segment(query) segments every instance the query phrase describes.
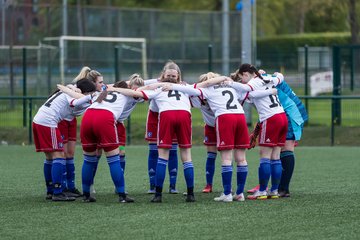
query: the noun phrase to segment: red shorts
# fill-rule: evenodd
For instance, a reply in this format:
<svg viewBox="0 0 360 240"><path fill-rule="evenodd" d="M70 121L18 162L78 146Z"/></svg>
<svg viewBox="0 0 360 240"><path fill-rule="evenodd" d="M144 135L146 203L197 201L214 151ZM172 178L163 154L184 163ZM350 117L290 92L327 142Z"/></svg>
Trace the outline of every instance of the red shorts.
<svg viewBox="0 0 360 240"><path fill-rule="evenodd" d="M150 141L157 141L158 122L158 117L159 113L158 112L154 112L150 110L149 109L147 117L146 126L145 140Z"/></svg>
<svg viewBox="0 0 360 240"><path fill-rule="evenodd" d="M36 149L36 152L48 152L63 151L63 143L62 139L61 134L58 128L44 126L37 124L33 122L32 124L33 136Z"/></svg>
<svg viewBox="0 0 360 240"><path fill-rule="evenodd" d="M75 117L72 121L63 120L58 123L58 127L60 131L63 141L64 144L68 142L69 141L76 141L77 129L77 120Z"/></svg>
<svg viewBox="0 0 360 240"><path fill-rule="evenodd" d="M118 134L119 142L120 146L126 146L126 131L124 123L120 122L116 122L118 123L116 125Z"/></svg>
<svg viewBox="0 0 360 240"><path fill-rule="evenodd" d="M224 150L238 149L249 148L249 135L247 126L245 116L244 114L224 114L217 117L216 120L217 147L219 151Z"/></svg>
<svg viewBox="0 0 360 240"><path fill-rule="evenodd" d="M113 113L107 110L99 109L88 109L85 113L82 119L80 131L81 142L84 151L88 152L92 152L99 148L103 148L105 152L108 152L115 149L119 146L119 141L118 134L114 117Z"/></svg>
<svg viewBox="0 0 360 240"><path fill-rule="evenodd" d="M188 111L182 110L168 110L170 111L165 111L161 113L159 118L158 137L157 143L159 148L171 148L174 139L177 139L179 148L191 148L191 139L192 135L191 120L191 115Z"/></svg>
<svg viewBox="0 0 360 240"><path fill-rule="evenodd" d="M216 146L217 142L216 133L216 128L214 127L212 127L206 124L204 127L204 142L203 140L204 145L209 146Z"/></svg>
<svg viewBox="0 0 360 240"><path fill-rule="evenodd" d="M288 123L287 118L285 113L278 113L280 114L276 114L262 122L261 125L259 137L259 146L275 147L276 146L284 146L286 140L286 136L288 127Z"/></svg>

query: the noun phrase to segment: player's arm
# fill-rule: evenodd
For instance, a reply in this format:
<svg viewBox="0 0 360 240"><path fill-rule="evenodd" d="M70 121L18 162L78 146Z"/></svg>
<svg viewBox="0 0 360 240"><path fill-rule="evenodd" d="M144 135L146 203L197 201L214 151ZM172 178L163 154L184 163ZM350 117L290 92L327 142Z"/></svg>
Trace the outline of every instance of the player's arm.
<svg viewBox="0 0 360 240"><path fill-rule="evenodd" d="M190 85L187 85L175 84L168 83L162 87L162 90L165 91L175 90L180 91L190 96L200 96L202 94L200 90Z"/></svg>
<svg viewBox="0 0 360 240"><path fill-rule="evenodd" d="M222 83L225 81L232 81L232 79L228 77L224 76L220 76L218 77L212 78L202 82L196 84L196 88L206 88L211 86L214 85Z"/></svg>
<svg viewBox="0 0 360 240"><path fill-rule="evenodd" d="M160 87L161 87L167 83L165 82L157 82L155 83L154 83L140 87L137 89L138 91L147 90L154 90Z"/></svg>
<svg viewBox="0 0 360 240"><path fill-rule="evenodd" d="M271 95L276 95L277 93L277 89L275 88L269 88L271 89L263 90L258 90L250 92L249 91L249 96L253 98L260 98L265 97Z"/></svg>
<svg viewBox="0 0 360 240"><path fill-rule="evenodd" d="M118 88L111 86L109 86L107 90L108 91L115 91L120 93L126 96L137 98L144 98L144 94L143 96L142 92L133 90L132 89L124 88Z"/></svg>
<svg viewBox="0 0 360 240"><path fill-rule="evenodd" d="M76 99L83 97L84 96L86 96L81 93L75 92L75 91L71 89L66 86L59 84L57 84L57 88L61 91L65 93L73 98L77 98Z"/></svg>
<svg viewBox="0 0 360 240"><path fill-rule="evenodd" d="M227 84L230 88L231 87L240 92L250 92L254 90L254 89L251 85L247 84L240 83L232 81L228 81L230 82L227 82Z"/></svg>

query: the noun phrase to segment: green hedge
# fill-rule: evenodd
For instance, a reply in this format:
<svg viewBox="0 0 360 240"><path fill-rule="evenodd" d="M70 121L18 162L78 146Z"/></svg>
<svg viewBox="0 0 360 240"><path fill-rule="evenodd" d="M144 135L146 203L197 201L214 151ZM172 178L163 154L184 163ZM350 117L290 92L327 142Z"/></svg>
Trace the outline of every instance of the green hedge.
<svg viewBox="0 0 360 240"><path fill-rule="evenodd" d="M349 44L351 37L350 33L312 33L310 34L302 34L280 35L271 37L259 38L257 41L257 59L261 61L261 65L264 65L271 68L272 67L277 68L281 66L286 66L287 68L296 69L298 65L298 58L297 49L306 45L310 46L323 47L330 47L334 45L340 45Z"/></svg>

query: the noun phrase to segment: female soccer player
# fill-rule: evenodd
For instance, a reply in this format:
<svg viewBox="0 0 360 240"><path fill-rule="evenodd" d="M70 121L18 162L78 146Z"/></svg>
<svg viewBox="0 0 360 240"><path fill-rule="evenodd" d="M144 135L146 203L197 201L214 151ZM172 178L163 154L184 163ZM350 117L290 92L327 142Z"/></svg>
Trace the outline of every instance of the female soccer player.
<svg viewBox="0 0 360 240"><path fill-rule="evenodd" d="M87 95L79 99L74 99L60 91L56 91L41 107L33 119L33 132L36 151L45 153L46 159L44 163L44 174L47 187L47 199L51 199L54 201L72 201L76 199L63 193L63 187L62 187L66 163L62 138L58 126L58 124L64 117L77 114L90 105L91 95ZM95 91L95 85L86 79L82 79L78 81L77 86L83 94L89 94ZM78 112L73 111L74 106L81 110Z"/></svg>
<svg viewBox="0 0 360 240"><path fill-rule="evenodd" d="M278 99L277 95L270 95L260 98L252 98L251 95L248 99L255 105L259 115L260 127L260 139L259 143L260 149L260 156L259 177L260 189L247 198L253 200L257 199L262 200L269 198L279 198L278 189L281 177L282 167L281 169L280 153L281 147L285 145L287 126L287 120L286 115ZM259 90L260 89L266 90L275 87L283 81L283 75L279 73L275 73L274 76L264 75L260 75L256 68L250 64L242 64L239 68L239 74L241 77L241 82L257 85ZM271 175L272 185L269 195L267 192L266 188ZM236 85L241 83L234 83L233 87L236 87Z"/></svg>
<svg viewBox="0 0 360 240"><path fill-rule="evenodd" d="M172 147L173 138L176 136L180 150L181 159L183 163L185 180L187 185L187 191L186 202L194 202L195 200L193 189L194 189L194 173L191 155L191 121L190 102L188 97L186 94L176 91L165 92L160 89L152 90L136 91L128 89L118 89L116 90L131 97L141 97L146 100L153 99L159 108L159 116L158 135L157 142L159 154L156 170L155 182L156 186L156 193L150 202L158 203L162 202L162 195L163 183L165 178L166 166L168 163L170 150ZM172 75L174 76L178 72L174 69L167 69L165 74ZM177 82L176 78L171 77L164 80L167 81Z"/></svg>
<svg viewBox="0 0 360 240"><path fill-rule="evenodd" d="M63 184L62 183L65 193L69 196L78 197L82 196L81 192L75 187L75 172L74 155L76 143L77 129L77 120L74 114L70 114L63 119L63 120L59 122L58 127L60 131L61 135L63 139L65 159L66 159L65 176ZM72 89L76 90L76 83L81 79L86 78L93 82L96 87L96 91L102 91L103 83L103 79L102 75L98 72L87 67L83 67L78 75L74 78L73 83L75 85L67 85ZM80 112L75 115L82 115L82 112ZM84 111L86 109L81 109Z"/></svg>

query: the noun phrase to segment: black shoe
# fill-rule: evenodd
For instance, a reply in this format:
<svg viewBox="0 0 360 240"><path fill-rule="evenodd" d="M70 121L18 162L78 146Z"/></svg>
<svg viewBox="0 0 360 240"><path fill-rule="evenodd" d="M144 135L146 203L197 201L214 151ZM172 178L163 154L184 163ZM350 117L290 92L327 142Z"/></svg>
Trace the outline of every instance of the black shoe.
<svg viewBox="0 0 360 240"><path fill-rule="evenodd" d="M279 192L279 196L282 198L286 198L290 197L290 192L285 190L280 190Z"/></svg>
<svg viewBox="0 0 360 240"><path fill-rule="evenodd" d="M52 201L75 201L76 198L74 197L67 196L66 194L62 193L58 194L53 194L52 199Z"/></svg>
<svg viewBox="0 0 360 240"><path fill-rule="evenodd" d="M77 197L82 197L83 195L78 189L74 188L75 189L66 189L64 192L67 196L72 197L79 198Z"/></svg>
<svg viewBox="0 0 360 240"><path fill-rule="evenodd" d="M134 199L131 198L126 195L124 197L123 195L119 195L119 202L122 203L130 203L134 202Z"/></svg>
<svg viewBox="0 0 360 240"><path fill-rule="evenodd" d="M151 200L152 203L161 203L162 201L162 196L161 195L159 196L155 195Z"/></svg>
<svg viewBox="0 0 360 240"><path fill-rule="evenodd" d="M194 195L192 194L188 194L186 197L185 201L188 202L195 202L196 201Z"/></svg>
<svg viewBox="0 0 360 240"><path fill-rule="evenodd" d="M96 198L91 196L84 196L83 201L85 203L96 202Z"/></svg>
<svg viewBox="0 0 360 240"><path fill-rule="evenodd" d="M46 195L45 199L48 200L52 200L52 198L53 194L49 192L46 194Z"/></svg>

